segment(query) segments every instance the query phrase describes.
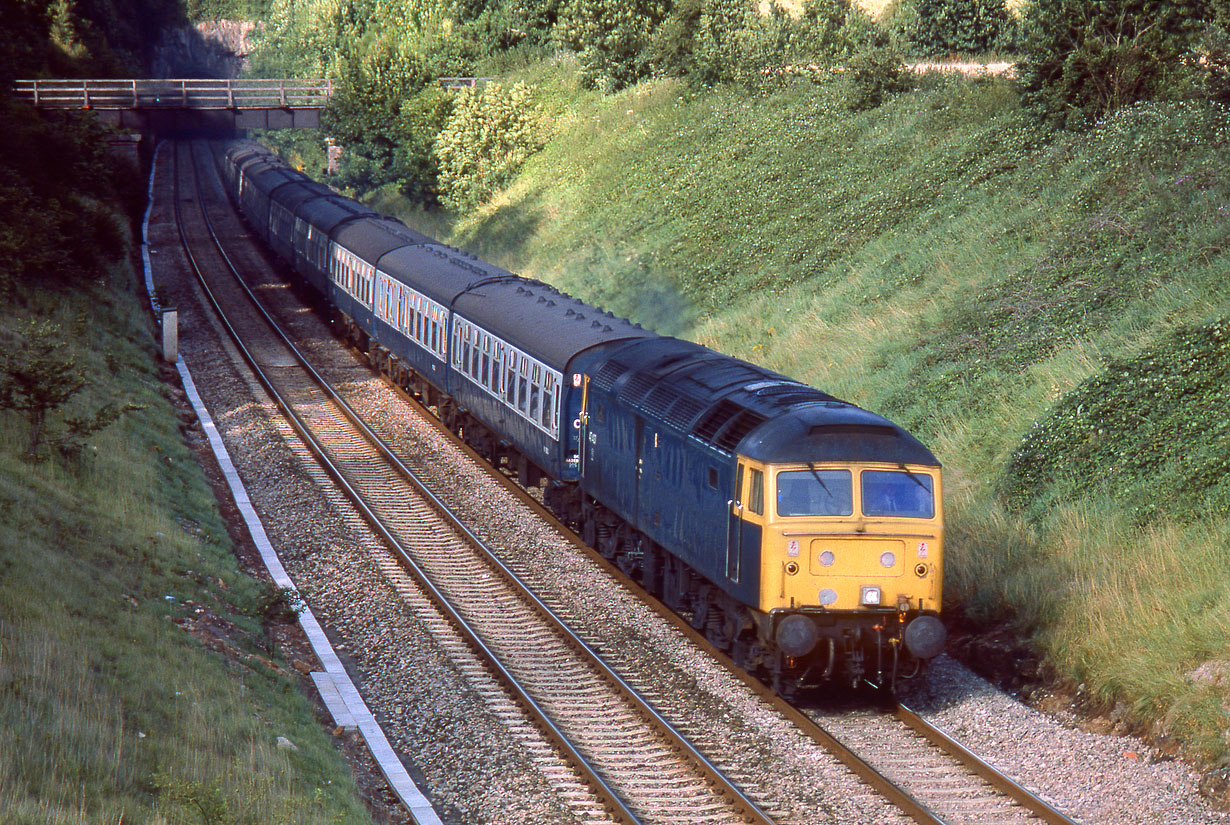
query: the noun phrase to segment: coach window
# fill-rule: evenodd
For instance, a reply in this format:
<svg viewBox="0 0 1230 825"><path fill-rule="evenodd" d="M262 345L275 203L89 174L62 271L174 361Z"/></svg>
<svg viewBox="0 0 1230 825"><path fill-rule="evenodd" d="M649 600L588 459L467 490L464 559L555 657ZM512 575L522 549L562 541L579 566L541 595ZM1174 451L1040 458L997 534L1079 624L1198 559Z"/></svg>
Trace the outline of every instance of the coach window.
<svg viewBox="0 0 1230 825"><path fill-rule="evenodd" d="M523 415L529 413L528 404L530 399L527 386L529 369L527 357L521 356L519 360L518 381L518 399L517 404L518 408Z"/></svg>
<svg viewBox="0 0 1230 825"><path fill-rule="evenodd" d="M541 392L540 384L541 378L541 367L536 364L529 365L528 394L528 402L525 404L527 417L532 421L537 421L539 414L539 403Z"/></svg>
<svg viewBox="0 0 1230 825"><path fill-rule="evenodd" d="M542 392L542 400L541 413L539 421L544 428L552 431L552 424L554 405L554 375L547 374L544 380Z"/></svg>
<svg viewBox="0 0 1230 825"><path fill-rule="evenodd" d="M491 360L490 349L490 337L484 334L482 348L482 359L481 366L482 370L481 377L481 383L486 387L490 385L489 374L490 376L490 364Z"/></svg>
<svg viewBox="0 0 1230 825"><path fill-rule="evenodd" d="M504 379L505 397L506 403L510 406L515 406L516 384L515 368L516 356L514 352L509 350L505 352L504 367Z"/></svg>

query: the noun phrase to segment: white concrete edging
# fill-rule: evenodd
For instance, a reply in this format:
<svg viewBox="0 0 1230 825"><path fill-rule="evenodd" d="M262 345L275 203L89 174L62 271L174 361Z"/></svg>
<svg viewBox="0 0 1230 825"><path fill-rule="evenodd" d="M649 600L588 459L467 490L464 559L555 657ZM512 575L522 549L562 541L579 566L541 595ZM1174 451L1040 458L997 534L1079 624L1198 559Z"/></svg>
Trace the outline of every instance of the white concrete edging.
<svg viewBox="0 0 1230 825"><path fill-rule="evenodd" d="M311 674L338 725L345 727L357 727L389 785L418 825L443 825L430 803L411 778L360 694L310 609L305 605L298 620L324 670L324 675ZM175 362L182 382L251 536L275 584L298 593L294 583L284 568L271 544L217 429L196 388L187 364L182 355ZM147 293L156 318L162 317L154 290L148 243L148 224L153 202L154 177L158 154L163 146L159 143L152 161L147 209L142 224L142 256Z"/></svg>

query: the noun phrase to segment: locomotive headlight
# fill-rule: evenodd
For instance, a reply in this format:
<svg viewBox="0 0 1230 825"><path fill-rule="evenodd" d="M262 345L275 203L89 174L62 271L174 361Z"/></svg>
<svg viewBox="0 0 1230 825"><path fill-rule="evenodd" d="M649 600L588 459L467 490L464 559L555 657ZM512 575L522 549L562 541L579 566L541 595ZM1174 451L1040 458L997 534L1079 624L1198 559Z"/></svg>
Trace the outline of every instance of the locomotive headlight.
<svg viewBox="0 0 1230 825"><path fill-rule="evenodd" d="M892 568L896 562L896 557L894 553L890 552L886 552L881 555L880 560L881 565L886 568Z"/></svg>
<svg viewBox="0 0 1230 825"><path fill-rule="evenodd" d="M865 585L860 588L860 604L864 606L879 606L882 601L882 592L880 586L870 585Z"/></svg>

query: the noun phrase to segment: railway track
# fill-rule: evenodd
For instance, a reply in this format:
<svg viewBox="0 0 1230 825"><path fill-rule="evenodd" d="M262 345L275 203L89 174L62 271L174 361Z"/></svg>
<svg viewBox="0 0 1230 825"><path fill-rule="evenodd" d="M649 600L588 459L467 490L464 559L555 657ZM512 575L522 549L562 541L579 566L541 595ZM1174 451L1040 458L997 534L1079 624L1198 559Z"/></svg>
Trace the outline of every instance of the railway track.
<svg viewBox="0 0 1230 825"><path fill-rule="evenodd" d="M259 379L325 467L352 499L434 604L466 639L551 741L584 776L599 802L620 822L775 822L729 780L612 670L501 563L495 553L448 510L328 388L289 341L253 319L231 284L239 284L239 271L222 274L223 267L194 265L203 285ZM206 209L195 227L209 231L210 244L180 216L181 237L192 260L206 256L214 240ZM190 159L194 189L199 188L195 159ZM220 244L218 261L233 269ZM183 197L176 195L176 210L182 210Z"/></svg>
<svg viewBox="0 0 1230 825"><path fill-rule="evenodd" d="M385 541L396 545L404 537L405 564L439 594L415 595L407 574L389 560L381 564L412 600L456 601L454 612L437 624L477 624L468 649L488 648L495 663L484 666L520 688L505 687L520 706L540 708L539 728L550 732L551 743L586 776L591 796L579 805L588 821L603 805L614 818L630 821L826 821L799 817L799 803L774 802L782 793L757 781L754 768L728 760L720 768L703 754L722 754L723 742L700 723L691 722L687 704L648 675L637 646L621 647L578 622L577 609L541 582L532 560L507 548L492 553L505 561L482 557L480 537L438 515L449 508L432 493L410 491L409 479L432 468L430 458L409 455L404 464L389 451L377 460L376 430L392 442L398 440L377 415L371 427L342 412L323 387L338 382L340 395L361 391L334 377L307 380L290 343L270 334L266 322L249 322L252 360L266 365L270 386L283 386L286 408L301 411L300 429L321 433L320 453L335 460L335 475L352 485L372 521L384 524ZM782 717L794 723L807 740L825 748L917 822L1068 823L1072 822L1019 788L1013 789L967 757L938 756L939 733L911 734L904 723L868 713L818 721L782 703L751 678L743 681ZM696 644L722 659L676 615L656 605L656 611ZM274 279L253 284L263 298L284 299L288 291ZM188 238L207 224L208 211L200 205L202 220L185 231L185 242L208 249L204 237ZM235 290L236 275L208 276L220 293ZM542 628L542 615L558 614L560 624L577 626L576 632ZM536 510L537 499L491 471ZM515 592L520 578L542 595L530 598ZM293 327L302 309L282 309L287 326ZM233 293L219 302L242 307L248 300ZM622 575L594 553L590 555L613 576ZM694 751L682 760L676 752L688 746ZM914 716L915 729L926 723ZM578 797L575 786L565 792Z"/></svg>

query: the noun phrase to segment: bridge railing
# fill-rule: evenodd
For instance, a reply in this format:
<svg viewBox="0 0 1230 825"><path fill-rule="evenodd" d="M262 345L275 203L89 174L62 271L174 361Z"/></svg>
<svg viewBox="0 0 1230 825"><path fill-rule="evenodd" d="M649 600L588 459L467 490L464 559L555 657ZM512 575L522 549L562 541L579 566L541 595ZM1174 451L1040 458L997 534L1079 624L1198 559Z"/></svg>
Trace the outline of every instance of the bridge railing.
<svg viewBox="0 0 1230 825"><path fill-rule="evenodd" d="M137 109L160 108L219 109L270 109L323 108L329 101L335 89L332 79L255 79L233 80L191 79L94 80L41 79L16 81L14 91L17 97L41 108L80 109Z"/></svg>

